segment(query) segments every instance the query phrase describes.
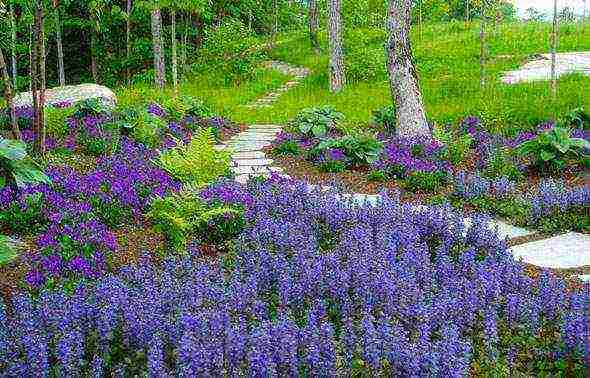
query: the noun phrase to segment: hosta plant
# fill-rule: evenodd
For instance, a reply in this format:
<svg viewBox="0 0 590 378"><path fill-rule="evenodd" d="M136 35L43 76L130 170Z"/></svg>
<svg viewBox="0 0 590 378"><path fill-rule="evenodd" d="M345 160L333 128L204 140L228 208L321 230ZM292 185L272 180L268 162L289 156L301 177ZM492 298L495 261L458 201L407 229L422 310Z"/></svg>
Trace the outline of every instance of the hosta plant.
<svg viewBox="0 0 590 378"><path fill-rule="evenodd" d="M25 143L15 140L0 138L0 188L6 185L15 185L18 187L22 187L28 184L49 183L50 181L37 164L37 163L28 156Z"/></svg>
<svg viewBox="0 0 590 378"><path fill-rule="evenodd" d="M369 165L374 163L378 160L384 145L374 137L370 135L360 134L350 134L339 138L333 138L325 140L319 143L311 152L312 155L317 155L326 151L336 149L340 150L350 160L352 164L359 165Z"/></svg>
<svg viewBox="0 0 590 378"><path fill-rule="evenodd" d="M552 129L540 134L534 139L522 143L518 149L519 154L526 156L530 156L540 168L544 170L559 171L566 167L568 160L572 160L582 163L587 157L587 151L590 150L590 142L584 139L571 137L571 130L563 127L556 127Z"/></svg>
<svg viewBox="0 0 590 378"><path fill-rule="evenodd" d="M322 107L310 108L305 109L300 113L298 114L293 123L297 130L306 136L321 137L325 136L329 132L335 129L339 121L340 121L344 118L343 114L336 111L331 106L326 106Z"/></svg>

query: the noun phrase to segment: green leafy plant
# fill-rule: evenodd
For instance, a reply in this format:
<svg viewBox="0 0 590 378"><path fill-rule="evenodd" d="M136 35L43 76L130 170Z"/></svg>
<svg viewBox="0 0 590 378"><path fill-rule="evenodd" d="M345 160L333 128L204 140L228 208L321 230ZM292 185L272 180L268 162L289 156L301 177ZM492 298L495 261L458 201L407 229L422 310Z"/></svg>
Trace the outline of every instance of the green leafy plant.
<svg viewBox="0 0 590 378"><path fill-rule="evenodd" d="M405 188L412 192L422 191L426 192L433 193L439 190L446 182L447 176L444 172L438 171L431 172L413 171L408 174L404 181Z"/></svg>
<svg viewBox="0 0 590 378"><path fill-rule="evenodd" d="M556 172L561 170L566 167L568 160L572 159L582 164L586 155L586 151L590 149L590 142L580 138L572 138L570 129L562 127L557 127L540 134L536 138L526 142L522 143L518 149L518 153L522 156L530 156L535 160L535 164L545 171L548 170Z"/></svg>
<svg viewBox="0 0 590 378"><path fill-rule="evenodd" d="M62 138L66 136L69 132L69 127L67 123L68 118L72 117L74 114L74 109L70 107L63 108L52 106L51 105L46 107L44 112L46 129L47 134L54 137L58 138Z"/></svg>
<svg viewBox="0 0 590 378"><path fill-rule="evenodd" d="M79 119L88 116L98 116L105 113L109 110L101 99L97 98L89 98L91 99L86 99L77 103L74 108L74 116Z"/></svg>
<svg viewBox="0 0 590 378"><path fill-rule="evenodd" d="M294 156L298 156L301 154L301 150L297 142L293 140L288 140L275 146L272 151L274 155L283 156L291 155Z"/></svg>
<svg viewBox="0 0 590 378"><path fill-rule="evenodd" d="M213 181L218 177L229 174L229 169L231 158L229 151L218 151L214 148L215 140L213 132L209 129L204 129L194 136L189 144L184 144L179 140L177 146L167 151L161 152L157 162L165 170L174 178L184 183L190 183L197 186L203 186Z"/></svg>
<svg viewBox="0 0 590 378"><path fill-rule="evenodd" d="M12 239L4 235L0 235L0 266L3 266L9 263L18 257L18 246L16 242Z"/></svg>
<svg viewBox="0 0 590 378"><path fill-rule="evenodd" d="M346 162L342 161L330 161L322 163L319 167L321 171L325 172L334 173L339 173L345 171L347 166Z"/></svg>
<svg viewBox="0 0 590 378"><path fill-rule="evenodd" d="M519 169L507 151L502 149L498 149L492 153L483 171L483 175L488 178L493 179L502 177L506 177L513 181L520 181L523 177L523 173Z"/></svg>
<svg viewBox="0 0 590 378"><path fill-rule="evenodd" d="M583 107L573 109L573 110L565 116L563 121L565 125L575 128L582 128L586 130L590 129L590 114L587 113Z"/></svg>
<svg viewBox="0 0 590 378"><path fill-rule="evenodd" d="M186 114L198 117L205 118L213 116L214 114L210 108L200 99L196 97L190 96L182 96L182 103L184 106Z"/></svg>
<svg viewBox="0 0 590 378"><path fill-rule="evenodd" d="M322 137L326 135L330 131L335 129L339 121L341 121L344 117L342 113L336 112L331 106L323 106L325 107L308 108L299 113L293 122L294 126L298 129L298 131L307 136Z"/></svg>
<svg viewBox="0 0 590 378"><path fill-rule="evenodd" d="M226 206L222 206L207 210L199 217L197 225L197 231L198 235L203 242L217 245L227 240L233 239L241 233L245 225L245 221L242 210L237 209Z"/></svg>
<svg viewBox="0 0 590 378"><path fill-rule="evenodd" d="M396 108L392 105L380 108L374 111L372 117L372 123L380 127L383 131L387 131L391 133L395 133L397 124Z"/></svg>
<svg viewBox="0 0 590 378"><path fill-rule="evenodd" d="M365 134L356 133L337 138L330 138L319 143L311 152L312 155L317 155L329 149L336 148L341 149L352 164L363 165L371 164L378 160L383 147L382 142L379 141L373 136Z"/></svg>
<svg viewBox="0 0 590 378"><path fill-rule="evenodd" d="M143 144L148 147L153 148L157 147L161 141L161 133L165 126L164 121L144 110L139 110L132 108L126 108L119 113L118 124L122 131L130 136L138 142Z"/></svg>
<svg viewBox="0 0 590 378"><path fill-rule="evenodd" d="M6 139L0 137L0 187L7 185L14 185L21 187L30 184L50 183L50 179L45 175L36 162L28 156L25 143L21 141Z"/></svg>
<svg viewBox="0 0 590 378"><path fill-rule="evenodd" d="M449 161L455 165L465 160L473 143L473 138L468 134L457 135L450 130L441 125L435 124L433 131L434 138L444 144L444 146L440 154L441 159Z"/></svg>

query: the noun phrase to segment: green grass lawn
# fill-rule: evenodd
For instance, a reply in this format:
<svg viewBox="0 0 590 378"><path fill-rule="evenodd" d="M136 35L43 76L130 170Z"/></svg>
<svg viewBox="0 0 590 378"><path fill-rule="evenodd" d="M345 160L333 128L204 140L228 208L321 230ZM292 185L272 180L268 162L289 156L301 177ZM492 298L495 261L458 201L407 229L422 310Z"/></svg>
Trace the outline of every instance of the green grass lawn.
<svg viewBox="0 0 590 378"><path fill-rule="evenodd" d="M497 31L489 29L489 59L486 69L488 83L482 91L479 84L479 24L475 22L468 26L461 22L424 25L421 37L415 28L412 35L421 84L429 118L438 122L455 122L468 114L477 114L483 117L491 127L506 128L521 128L562 115L574 108L582 106L590 108L590 86L590 77L571 75L559 79L559 98L555 103L551 98L547 81L509 86L498 81L502 71L516 69L534 54L548 52L551 28L549 24L531 23L501 24ZM224 85L216 73L212 72L192 78L182 85L182 92L201 97L219 111L239 122L252 123L283 123L290 119L302 109L307 107L330 104L345 114L349 125L362 125L370 119L372 111L391 102L385 66L384 44L386 40L386 31L376 28L347 31L345 39L348 83L344 91L338 94L329 93L327 72L328 56L327 41L322 37L322 52L319 56L313 55L305 30L280 36L282 43L270 53L271 58L310 68L313 72L303 83L280 97L272 107L260 109L248 109L242 106L271 89L280 86L287 78L277 72L258 70L252 79L237 85ZM590 23L562 25L559 51L582 51L590 46ZM144 97L151 89L134 87L133 91L140 91ZM118 90L124 102L129 89Z"/></svg>

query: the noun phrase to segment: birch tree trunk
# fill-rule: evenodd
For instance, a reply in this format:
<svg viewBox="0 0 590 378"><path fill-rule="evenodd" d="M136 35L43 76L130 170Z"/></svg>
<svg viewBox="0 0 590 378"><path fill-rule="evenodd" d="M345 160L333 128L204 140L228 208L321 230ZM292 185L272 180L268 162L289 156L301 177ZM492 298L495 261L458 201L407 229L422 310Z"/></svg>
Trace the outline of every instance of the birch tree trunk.
<svg viewBox="0 0 590 378"><path fill-rule="evenodd" d="M127 16L126 21L126 76L127 84L130 85L131 83L130 65L131 55L131 20L132 0L127 0L126 5L126 12Z"/></svg>
<svg viewBox="0 0 590 378"><path fill-rule="evenodd" d="M341 91L345 84L344 59L343 52L342 29L341 6L341 0L328 0L328 34L330 49L329 76L330 78L330 88L332 92L337 92Z"/></svg>
<svg viewBox="0 0 590 378"><path fill-rule="evenodd" d="M188 67L187 52L188 54L188 38L189 28L191 27L192 23L192 14L189 10L188 15L188 19L185 24L184 33L182 43L182 51L181 55L182 59L182 72L184 76L189 70Z"/></svg>
<svg viewBox="0 0 590 378"><path fill-rule="evenodd" d="M91 70L93 81L98 84L99 82L98 68L97 59L97 44L95 32L93 29L91 32L90 44L91 43L90 49L91 51Z"/></svg>
<svg viewBox="0 0 590 378"><path fill-rule="evenodd" d="M396 107L397 119L397 134L401 137L416 137L431 138L431 133L426 116L422 96L419 85L416 69L414 64L409 33L411 22L411 0L389 0L388 17L389 36L387 46L387 52L388 58L387 65L392 96Z"/></svg>
<svg viewBox="0 0 590 378"><path fill-rule="evenodd" d="M318 15L317 0L310 0L309 5L309 29L310 39L313 50L315 54L319 54L320 50L318 35L319 24Z"/></svg>
<svg viewBox="0 0 590 378"><path fill-rule="evenodd" d="M558 19L558 11L557 0L554 0L553 25L551 47L551 93L554 100L558 99L557 98L557 86L556 63L556 50L557 50L559 26Z"/></svg>
<svg viewBox="0 0 590 378"><path fill-rule="evenodd" d="M487 21L485 3L481 7L480 43L480 57L479 61L480 67L480 88L483 89L485 85L486 80L485 76L486 54L487 51L486 46L486 25Z"/></svg>
<svg viewBox="0 0 590 378"><path fill-rule="evenodd" d="M470 21L470 0L465 0L466 2L465 20L466 24Z"/></svg>
<svg viewBox="0 0 590 378"><path fill-rule="evenodd" d="M171 56L172 64L172 73L174 92L175 97L178 96L178 73L177 54L177 50L176 27L176 11L172 9L171 14L171 20L172 26L171 24L172 44L172 58Z"/></svg>
<svg viewBox="0 0 590 378"><path fill-rule="evenodd" d="M11 81L9 75L8 70L2 49L0 49L0 72L2 76L5 83L5 99L9 107L11 126L14 139L19 140L22 138L17 122L16 117L16 112L13 100L13 91Z"/></svg>
<svg viewBox="0 0 590 378"><path fill-rule="evenodd" d="M62 40L61 25L60 21L59 0L53 0L54 22L55 22L56 34L57 56L58 64L58 68L59 86L65 86L65 79L64 58Z"/></svg>
<svg viewBox="0 0 590 378"><path fill-rule="evenodd" d="M11 56L12 74L13 86L15 93L17 90L17 79L18 73L17 69L16 48L16 26L14 13L11 2L9 5L9 13L11 32Z"/></svg>
<svg viewBox="0 0 590 378"><path fill-rule="evenodd" d="M159 8L154 8L151 13L151 23L153 42L154 63L155 77L155 82L158 88L163 89L166 83L165 70L165 62L163 54L163 44L161 32L162 25L161 16L161 12Z"/></svg>

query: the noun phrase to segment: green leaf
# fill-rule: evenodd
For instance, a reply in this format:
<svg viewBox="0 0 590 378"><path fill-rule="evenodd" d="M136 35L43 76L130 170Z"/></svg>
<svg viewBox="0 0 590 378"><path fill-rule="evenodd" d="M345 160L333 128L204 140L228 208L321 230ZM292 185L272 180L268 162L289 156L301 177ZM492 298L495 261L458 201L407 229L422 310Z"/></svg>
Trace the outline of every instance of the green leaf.
<svg viewBox="0 0 590 378"><path fill-rule="evenodd" d="M539 155L542 161L546 162L551 160L555 158L555 154L552 153L544 150L542 150Z"/></svg>
<svg viewBox="0 0 590 378"><path fill-rule="evenodd" d="M27 155L26 148L26 144L21 141L14 140L8 139L0 139L0 157L10 160L14 161L24 159Z"/></svg>
<svg viewBox="0 0 590 378"><path fill-rule="evenodd" d="M13 173L17 186L22 187L26 185L32 184L32 185L45 183L50 185L51 181L47 175L41 170L31 161L22 160L13 163Z"/></svg>
<svg viewBox="0 0 590 378"><path fill-rule="evenodd" d="M571 138L570 140L571 146L576 148L583 149L590 149L590 141L584 140L586 139L576 138Z"/></svg>
<svg viewBox="0 0 590 378"><path fill-rule="evenodd" d="M0 266L4 265L12 261L17 257L17 249L13 240L4 235L0 235Z"/></svg>
<svg viewBox="0 0 590 378"><path fill-rule="evenodd" d="M311 130L315 137L320 137L325 135L327 131L326 126L323 124L314 124Z"/></svg>

